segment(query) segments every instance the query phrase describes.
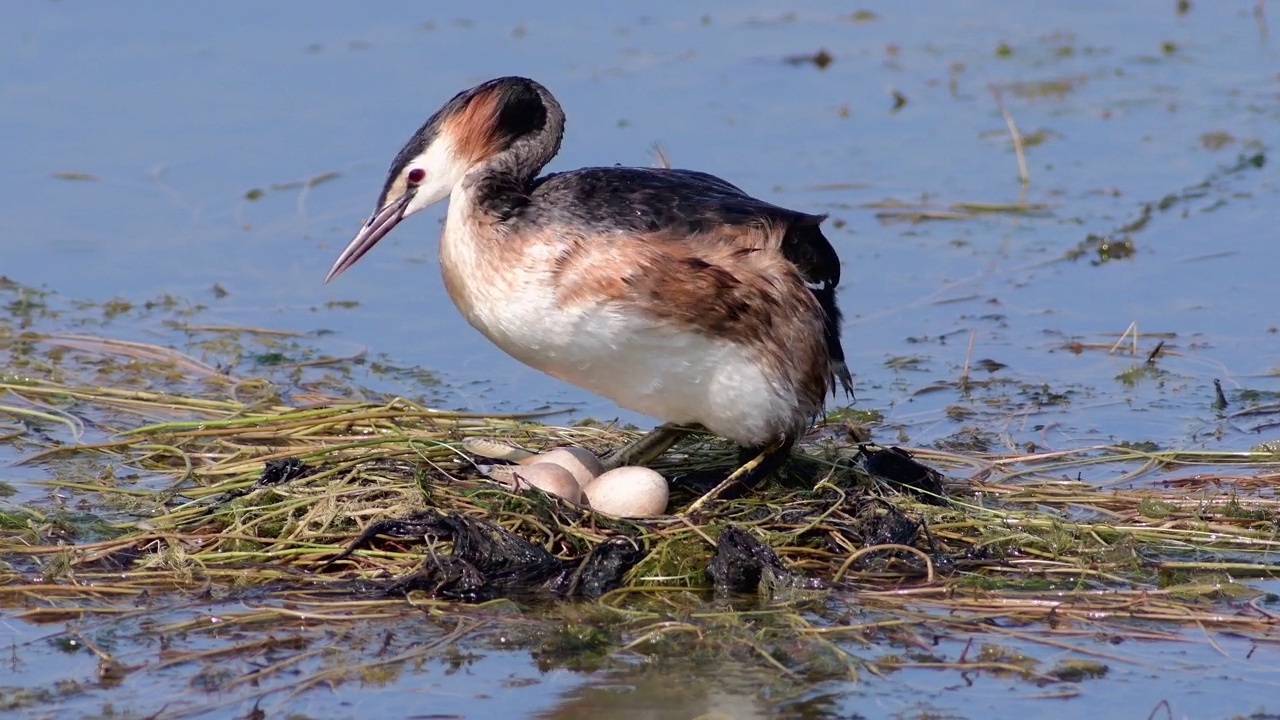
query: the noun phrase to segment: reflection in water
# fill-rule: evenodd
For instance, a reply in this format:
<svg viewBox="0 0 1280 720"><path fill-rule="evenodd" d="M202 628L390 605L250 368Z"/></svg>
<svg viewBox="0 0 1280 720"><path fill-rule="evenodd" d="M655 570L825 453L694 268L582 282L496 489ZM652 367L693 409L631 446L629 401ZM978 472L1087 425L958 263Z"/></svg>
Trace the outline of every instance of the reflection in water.
<svg viewBox="0 0 1280 720"><path fill-rule="evenodd" d="M713 667L634 668L603 673L590 684L566 692L561 703L536 717L542 720L583 720L599 718L615 718L619 720L673 720L677 718L693 720L751 720L775 717L774 704L767 698L769 685L777 681L762 670L744 665L724 664Z"/></svg>

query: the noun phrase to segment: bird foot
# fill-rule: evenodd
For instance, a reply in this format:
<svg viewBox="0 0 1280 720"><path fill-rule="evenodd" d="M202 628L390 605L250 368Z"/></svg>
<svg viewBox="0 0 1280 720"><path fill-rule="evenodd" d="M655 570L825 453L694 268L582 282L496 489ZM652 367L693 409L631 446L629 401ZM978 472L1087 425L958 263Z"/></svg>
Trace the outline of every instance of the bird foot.
<svg viewBox="0 0 1280 720"><path fill-rule="evenodd" d="M632 465L646 465L659 457L687 435L690 429L684 426L667 423L659 426L645 435L603 457L601 463L605 471Z"/></svg>

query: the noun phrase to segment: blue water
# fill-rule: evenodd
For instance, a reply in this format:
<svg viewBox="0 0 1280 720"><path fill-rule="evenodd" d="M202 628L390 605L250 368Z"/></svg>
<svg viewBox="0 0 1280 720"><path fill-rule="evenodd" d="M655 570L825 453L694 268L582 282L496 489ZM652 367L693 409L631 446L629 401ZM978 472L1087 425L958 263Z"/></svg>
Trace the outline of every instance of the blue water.
<svg viewBox="0 0 1280 720"><path fill-rule="evenodd" d="M0 190L8 200L0 230L7 239L0 267L9 277L83 299L179 297L213 306L205 321L336 332L344 340L445 375L467 408L497 410L575 403L583 415L617 416L614 406L536 374L497 352L457 317L438 281L434 242L443 207L414 218L332 287L318 281L371 208L392 154L442 99L481 79L504 73L530 74L551 86L569 112L568 136L553 170L595 164L648 164L659 141L677 165L713 171L772 201L830 213L843 227L829 230L845 261L846 339L864 407L889 410L923 443L934 435L902 402L919 384L882 367L891 356L924 355L930 380L959 376L971 328L978 332L975 354L1009 364L1008 375L1030 383L1079 383L1147 404L1153 400L1108 383L1129 361L1054 352L1061 338L1095 339L1136 322L1140 331L1178 332L1178 344L1199 343L1194 362L1170 361L1203 408L1213 377L1257 389L1280 348L1272 317L1257 310L1280 252L1267 238L1270 168L1237 179L1218 212L1164 213L1138 236L1138 257L1097 269L1084 261L1050 263L1089 233L1106 233L1136 215L1138 206L1199 182L1242 150L1239 142L1215 153L1200 148L1199 135L1216 130L1267 143L1276 119L1274 56L1252 16L1238 8L1202 7L1180 19L1164 3L1063 5L920 3L880 7L876 22L850 23L845 6L654 5L648 15L571 2L533 11L511 3L480 3L443 14L418 4L386 5L375 13L340 4L249 7L51 3L20 5L0 33L8 68L0 110L10 160ZM992 217L964 222L881 225L869 203L886 199L1009 202L1020 197L1015 162L988 84L1066 80L1074 89L1060 97L1006 98L1023 131L1052 130L1048 143L1031 149L1028 200L1054 206L1048 218ZM1091 423L1073 419L1064 444L1088 435L1187 441L1199 418L1150 420L1089 406ZM820 49L835 57L825 70L783 61ZM341 176L305 190L269 188L333 172ZM359 301L353 310L316 312L334 299ZM58 172L91 173L98 181L78 182L49 177ZM890 87L906 95L907 105L891 113ZM214 299L215 282L230 294Z"/></svg>
<svg viewBox="0 0 1280 720"><path fill-rule="evenodd" d="M72 300L176 298L200 306L199 322L335 333L326 340L440 375L452 405L487 411L571 404L577 414L647 421L505 358L460 319L442 289L434 249L443 205L409 220L352 270L325 287L325 271L371 209L392 155L438 104L468 85L499 74L528 74L550 87L569 113L568 135L550 170L616 163L648 165L659 141L677 166L711 171L774 203L831 214L828 232L844 260L845 342L858 383L858 406L886 414L879 439L928 445L958 430L943 410L960 402L993 409L976 421L1003 446L1073 447L1097 441L1153 439L1166 446L1241 449L1276 435L1214 413L1212 381L1219 378L1237 410L1240 389L1280 392L1280 320L1276 316L1275 162L1217 178L1200 197L1176 203L1134 234L1135 257L1103 263L1059 259L1091 233L1107 234L1138 217L1141 206L1195 186L1245 155L1277 146L1280 57L1252 2L1198 2L1182 17L1170 1L1021 3L938 0L890 3L655 2L632 6L589 2L519 3L507 0L449 5L415 2L132 3L34 2L9 4L0 29L0 275ZM1015 716L1145 717L1154 703L1133 689L1150 685L1182 716L1211 717L1254 711L1274 695L1253 685L1226 693L1211 674L1179 673L1175 685L1134 671L1071 700L1021 707ZM1038 216L995 214L953 221L893 222L880 217L882 203L1013 202L1021 198L1051 206ZM1006 364L995 376L1071 394L1072 403L1038 408L1012 390L923 392L960 377L973 331L973 357ZM1064 350L1067 341L1111 344L1133 322L1142 333L1175 333L1159 366L1168 374L1130 387L1118 379L1156 345L1143 337L1137 357ZM1021 187L1007 129L988 86L1052 81L1068 89L1060 94L1004 89L1003 100L1024 134L1049 131L1046 142L1028 149L1030 186ZM908 712L918 701L908 680L861 685L845 709L871 716ZM930 707L975 717L1004 718L1002 685L990 703L930 685ZM183 345L158 319L110 325L111 336ZM395 707L416 692L409 679L368 701ZM533 690L502 690L532 712L554 682ZM42 666L41 681L87 673L86 666ZM835 58L826 69L786 60L821 50ZM120 687L144 713L152 687ZM1209 132L1227 132L1233 141L1216 151L1201 142ZM370 374L364 381L392 391L420 392ZM307 188L277 186L337 172L337 177ZM506 671L476 669L495 688ZM889 360L917 357L915 369L893 369ZM869 23L848 19L860 7L877 14ZM19 639L43 631L10 624ZM477 708L473 717L512 716ZM1274 665L1273 649L1254 656Z"/></svg>

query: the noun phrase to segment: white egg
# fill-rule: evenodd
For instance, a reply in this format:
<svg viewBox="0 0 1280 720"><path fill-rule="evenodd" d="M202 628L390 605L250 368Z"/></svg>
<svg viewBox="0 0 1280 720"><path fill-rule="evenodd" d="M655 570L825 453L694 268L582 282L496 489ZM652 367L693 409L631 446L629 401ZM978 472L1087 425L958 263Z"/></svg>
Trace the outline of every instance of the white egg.
<svg viewBox="0 0 1280 720"><path fill-rule="evenodd" d="M516 491L520 490L524 487L531 486L575 503L582 503L582 490L571 472L558 464L550 463L535 463L515 469L512 475Z"/></svg>
<svg viewBox="0 0 1280 720"><path fill-rule="evenodd" d="M586 486L585 493L588 503L593 509L606 514L627 518L650 517L664 514L668 500L669 490L664 476L650 469L634 466L628 466L602 473Z"/></svg>
<svg viewBox="0 0 1280 720"><path fill-rule="evenodd" d="M576 447L565 447L551 450L547 452L521 460L521 464L548 463L556 464L568 470L579 484L582 489L604 470L600 462L590 451Z"/></svg>

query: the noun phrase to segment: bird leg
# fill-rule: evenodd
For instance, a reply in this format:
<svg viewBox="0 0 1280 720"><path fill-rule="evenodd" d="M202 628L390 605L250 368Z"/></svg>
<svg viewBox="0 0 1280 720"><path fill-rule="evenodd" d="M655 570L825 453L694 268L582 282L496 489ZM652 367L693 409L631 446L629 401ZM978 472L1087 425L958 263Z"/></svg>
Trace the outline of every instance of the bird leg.
<svg viewBox="0 0 1280 720"><path fill-rule="evenodd" d="M690 432L690 427L665 423L638 439L614 451L602 459L602 466L606 471L629 465L646 465L659 457Z"/></svg>
<svg viewBox="0 0 1280 720"><path fill-rule="evenodd" d="M740 449L740 466L723 481L700 497L684 511L683 515L690 515L716 499L736 485L742 490L749 489L780 468L787 460L796 438L792 436L784 436L767 445Z"/></svg>

